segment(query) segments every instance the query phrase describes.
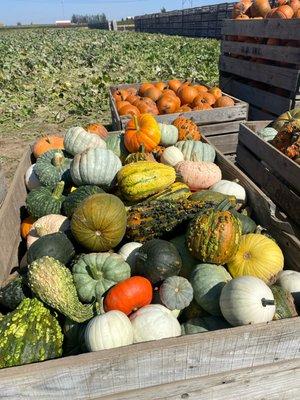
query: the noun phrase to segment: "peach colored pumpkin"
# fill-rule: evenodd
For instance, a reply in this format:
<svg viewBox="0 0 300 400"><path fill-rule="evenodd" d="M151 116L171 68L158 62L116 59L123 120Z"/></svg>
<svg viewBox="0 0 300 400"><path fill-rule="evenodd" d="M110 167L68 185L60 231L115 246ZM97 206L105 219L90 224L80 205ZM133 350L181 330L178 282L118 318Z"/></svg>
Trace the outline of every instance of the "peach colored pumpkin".
<svg viewBox="0 0 300 400"><path fill-rule="evenodd" d="M211 162L182 161L175 165L176 173L180 174L183 179L184 183L186 183L192 191L197 191L203 189L207 189L214 184L220 181L222 177L221 169L215 164Z"/></svg>

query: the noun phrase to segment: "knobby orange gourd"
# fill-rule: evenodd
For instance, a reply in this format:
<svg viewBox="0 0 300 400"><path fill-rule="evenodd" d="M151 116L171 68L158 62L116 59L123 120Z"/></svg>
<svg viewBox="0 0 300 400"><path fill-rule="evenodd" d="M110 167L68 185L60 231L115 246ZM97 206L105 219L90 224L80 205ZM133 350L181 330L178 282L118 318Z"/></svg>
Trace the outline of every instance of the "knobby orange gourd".
<svg viewBox="0 0 300 400"><path fill-rule="evenodd" d="M161 136L160 129L158 124L154 117L150 114L143 114L139 116L134 116L127 124L124 136L124 142L126 147L128 151L132 153L137 152L142 145L144 146L146 152L150 152L159 144Z"/></svg>

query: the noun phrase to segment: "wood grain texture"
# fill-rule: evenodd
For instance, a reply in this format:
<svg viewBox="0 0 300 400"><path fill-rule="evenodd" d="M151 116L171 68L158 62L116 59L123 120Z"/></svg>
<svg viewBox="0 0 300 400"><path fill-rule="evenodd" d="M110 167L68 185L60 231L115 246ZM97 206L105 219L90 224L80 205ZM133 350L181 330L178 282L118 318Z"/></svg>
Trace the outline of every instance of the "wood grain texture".
<svg viewBox="0 0 300 400"><path fill-rule="evenodd" d="M42 363L8 369L0 371L0 380L1 394L7 400L16 400L24 398L28 400L54 399L61 398L65 400L100 399L128 391L187 380L194 379L246 368L252 368L281 361L299 358L300 342L300 317L273 322L269 324L261 324L180 337L153 342L143 343L126 347L81 355Z"/></svg>
<svg viewBox="0 0 300 400"><path fill-rule="evenodd" d="M268 60L282 62L288 62L292 64L300 64L300 48L295 47L283 46L275 46L262 44L258 44L243 42L239 42L229 41L223 40L221 44L221 53L223 54L228 53L238 55L262 58Z"/></svg>
<svg viewBox="0 0 300 400"><path fill-rule="evenodd" d="M207 137L226 134L231 133L235 133L239 131L240 122L241 123L246 121L237 120L239 121L212 124L208 125L202 125L199 128L201 132L202 133Z"/></svg>
<svg viewBox="0 0 300 400"><path fill-rule="evenodd" d="M251 105L250 107L249 105L249 120L253 121L266 120L275 120L278 115L270 113L266 111L260 109L256 107Z"/></svg>
<svg viewBox="0 0 300 400"><path fill-rule="evenodd" d="M7 188L6 181L4 174L0 166L0 206L1 206L5 198L7 192Z"/></svg>
<svg viewBox="0 0 300 400"><path fill-rule="evenodd" d="M298 84L299 70L291 69L282 67L263 64L256 62L249 61L238 59L223 55L221 55L220 60L220 70L229 73L245 78L265 83L276 87L281 88L288 90L295 91Z"/></svg>
<svg viewBox="0 0 300 400"><path fill-rule="evenodd" d="M277 38L285 40L300 40L300 23L299 19L292 19L288 20L278 19L251 20L247 21L243 20L242 21L232 20L223 20L222 35L238 35L254 37L273 38Z"/></svg>
<svg viewBox="0 0 300 400"><path fill-rule="evenodd" d="M236 153L237 146L238 140L238 132L227 134L222 135L212 136L209 137L211 143L224 154L229 154Z"/></svg>

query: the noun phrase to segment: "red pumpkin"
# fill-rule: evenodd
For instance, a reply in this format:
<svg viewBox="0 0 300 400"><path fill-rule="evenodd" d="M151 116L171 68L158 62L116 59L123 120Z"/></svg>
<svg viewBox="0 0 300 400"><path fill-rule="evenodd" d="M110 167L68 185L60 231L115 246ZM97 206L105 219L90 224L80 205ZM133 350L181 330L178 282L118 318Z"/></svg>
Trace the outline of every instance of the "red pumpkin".
<svg viewBox="0 0 300 400"><path fill-rule="evenodd" d="M104 308L106 312L114 310L118 310L128 315L142 307L143 307L151 303L153 294L152 286L149 280L143 277L137 276L132 277L118 283L109 290L105 298L104 303Z"/></svg>

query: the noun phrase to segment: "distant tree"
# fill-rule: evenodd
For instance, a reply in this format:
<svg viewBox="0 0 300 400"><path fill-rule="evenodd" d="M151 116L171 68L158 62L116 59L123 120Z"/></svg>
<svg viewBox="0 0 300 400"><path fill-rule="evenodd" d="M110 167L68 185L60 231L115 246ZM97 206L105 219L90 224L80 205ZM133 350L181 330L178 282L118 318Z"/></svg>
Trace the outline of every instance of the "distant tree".
<svg viewBox="0 0 300 400"><path fill-rule="evenodd" d="M19 22L18 21L17 26L22 26L22 24L23 23Z"/></svg>
<svg viewBox="0 0 300 400"><path fill-rule="evenodd" d="M161 9L161 13L166 13L167 11L165 7L162 7Z"/></svg>

